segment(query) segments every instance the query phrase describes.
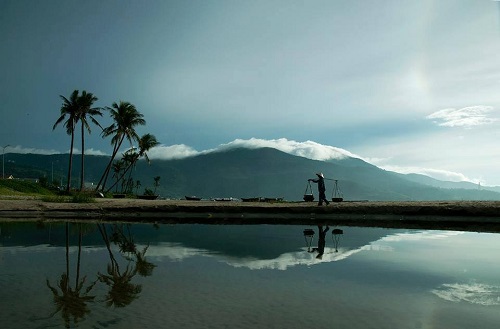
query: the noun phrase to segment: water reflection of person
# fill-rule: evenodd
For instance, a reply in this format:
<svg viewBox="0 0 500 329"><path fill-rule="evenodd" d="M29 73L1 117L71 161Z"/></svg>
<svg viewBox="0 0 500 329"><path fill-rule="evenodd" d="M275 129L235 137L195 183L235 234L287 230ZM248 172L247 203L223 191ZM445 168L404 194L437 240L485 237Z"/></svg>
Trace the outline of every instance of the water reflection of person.
<svg viewBox="0 0 500 329"><path fill-rule="evenodd" d="M322 225L318 225L319 236L318 239L318 247L312 249L313 252L317 250L318 254L316 257L318 259L322 259L324 252L326 241L326 234L329 230L329 226L325 226L327 227L323 230L323 226Z"/></svg>

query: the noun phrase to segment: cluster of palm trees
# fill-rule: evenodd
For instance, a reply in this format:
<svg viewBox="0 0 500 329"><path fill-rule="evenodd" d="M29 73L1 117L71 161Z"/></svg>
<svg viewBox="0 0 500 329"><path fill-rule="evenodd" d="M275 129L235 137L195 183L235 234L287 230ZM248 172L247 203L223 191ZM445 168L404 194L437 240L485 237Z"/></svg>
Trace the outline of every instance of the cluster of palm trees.
<svg viewBox="0 0 500 329"><path fill-rule="evenodd" d="M91 131L90 122L99 127L103 138L111 137L111 142L113 149L110 159L96 187L96 191L109 191L114 185L106 190L106 184L111 170L116 157L122 147L123 142L126 140L130 143L131 147L124 155L127 159L127 169L123 174L122 179L129 170L134 167L139 159L143 157L149 162L149 159L146 152L159 144L154 135L150 134L146 134L140 137L135 130L137 126L145 125L145 121L142 115L132 103L122 101L113 103L111 107L94 107L94 103L99 99L92 94L85 91L74 90L69 98L59 95L63 101L60 111L60 115L53 127L53 131L60 123L64 122L67 134L71 136L69 157L68 176L66 191L69 192L71 188L71 182L72 164L75 132L79 123L81 126L81 150L82 154L81 159L80 190L84 190L85 150L85 129L90 135ZM110 126L103 128L96 118L98 116L102 116L103 111L108 111L113 122ZM138 143L138 149L132 147L134 142Z"/></svg>

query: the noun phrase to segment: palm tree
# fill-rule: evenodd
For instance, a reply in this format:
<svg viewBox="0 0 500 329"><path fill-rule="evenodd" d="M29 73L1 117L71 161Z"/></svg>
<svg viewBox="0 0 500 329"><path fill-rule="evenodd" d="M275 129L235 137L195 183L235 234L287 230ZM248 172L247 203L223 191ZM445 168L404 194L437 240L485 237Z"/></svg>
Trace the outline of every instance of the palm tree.
<svg viewBox="0 0 500 329"><path fill-rule="evenodd" d="M140 180L136 180L135 187L136 191L136 195L138 192L139 187L140 189L141 184Z"/></svg>
<svg viewBox="0 0 500 329"><path fill-rule="evenodd" d="M160 144L159 143L154 135L148 133L144 135L138 140L139 151L136 153L135 148L133 148L124 153L123 158L128 165L122 174L122 179L128 171L130 180L131 170L136 164L139 159L143 157L147 160L148 164L151 162L147 153L150 149ZM112 186L106 191L108 192L114 187ZM118 182L114 183L117 184Z"/></svg>
<svg viewBox="0 0 500 329"><path fill-rule="evenodd" d="M67 134L71 136L70 151L69 156L68 177L66 191L70 192L71 182L72 163L73 155L74 137L75 127L79 118L79 96L78 98L79 90L74 90L71 95L69 99L61 95L60 96L63 101L60 111L60 116L57 120L53 126L53 130L62 122L68 117L64 124Z"/></svg>
<svg viewBox="0 0 500 329"><path fill-rule="evenodd" d="M122 160L117 160L119 161L114 161L113 165L112 163L113 177L116 178L116 183L113 185L117 185L121 176L120 175L121 171L122 172L124 165L124 161ZM115 191L117 194L118 185Z"/></svg>
<svg viewBox="0 0 500 329"><path fill-rule="evenodd" d="M122 145L123 141L126 139L132 144L133 141L138 141L139 137L135 130L136 126L141 125L145 125L145 121L142 114L138 112L135 106L128 102L119 101L121 102L118 104L113 102L112 107L107 107L113 120L113 124L103 130L103 137L113 136L111 142L113 146L113 150L111 158L95 190L104 189L106 185L106 183L113 161Z"/></svg>
<svg viewBox="0 0 500 329"><path fill-rule="evenodd" d="M99 123L95 118L95 116L102 116L101 108L97 107L92 107L93 103L99 99L92 94L87 92L83 90L78 102L80 106L79 110L78 117L81 123L81 146L82 150L81 165L81 181L80 190L83 190L84 186L84 168L85 132L85 127L90 135L91 132L90 126L87 117L96 125L103 129Z"/></svg>
<svg viewBox="0 0 500 329"><path fill-rule="evenodd" d="M156 194L157 187L159 186L159 182L161 177L160 176L156 176L155 178L154 176L154 194Z"/></svg>
<svg viewBox="0 0 500 329"><path fill-rule="evenodd" d="M158 141L154 135L148 133L148 134L143 135L140 139L138 143L139 147L139 157L143 157L148 161L146 162L150 163L150 160L147 154L147 153L150 149L159 145Z"/></svg>

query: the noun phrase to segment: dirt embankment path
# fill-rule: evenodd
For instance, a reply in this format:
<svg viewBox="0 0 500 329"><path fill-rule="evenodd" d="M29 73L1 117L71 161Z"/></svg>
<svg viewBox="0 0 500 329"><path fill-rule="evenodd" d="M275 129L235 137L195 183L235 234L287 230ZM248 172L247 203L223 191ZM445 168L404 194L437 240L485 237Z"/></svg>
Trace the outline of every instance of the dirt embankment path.
<svg viewBox="0 0 500 329"><path fill-rule="evenodd" d="M41 220L77 220L176 223L237 224L326 224L335 225L445 229L500 232L500 201L451 201L429 202L342 202L320 207L313 202L281 203L222 201L153 200L123 199L98 199L93 203L58 203L46 202L33 198L0 200L0 221Z"/></svg>

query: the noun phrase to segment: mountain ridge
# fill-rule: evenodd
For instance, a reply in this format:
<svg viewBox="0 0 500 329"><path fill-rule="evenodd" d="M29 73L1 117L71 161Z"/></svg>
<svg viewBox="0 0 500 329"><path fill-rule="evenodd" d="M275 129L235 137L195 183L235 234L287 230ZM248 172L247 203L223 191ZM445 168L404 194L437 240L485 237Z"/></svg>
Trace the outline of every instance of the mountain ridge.
<svg viewBox="0 0 500 329"><path fill-rule="evenodd" d="M360 159L349 157L324 161L314 160L291 154L272 148L235 148L197 155L181 159L165 160L153 160L150 165L141 160L132 174L135 181L140 179L141 185L139 195L144 188L152 188L154 176L161 176L158 192L162 197L177 198L193 195L203 198L229 197L238 198L263 197L279 197L291 201L301 201L309 178L314 178L316 172L323 172L327 178L327 199L333 196L333 180L337 180L345 200L370 200L374 201L407 200L500 200L500 193L486 189L471 188L476 185L439 181L423 175L405 175L381 169ZM26 173L31 172L35 175L43 174L51 180L64 181L68 158L67 154L50 155L22 154L10 153L6 155L6 173L21 173L27 177ZM86 182L97 182L109 158L105 156L86 156ZM80 168L79 154L74 157L73 177L77 179ZM312 186L314 194L317 198L316 186Z"/></svg>

